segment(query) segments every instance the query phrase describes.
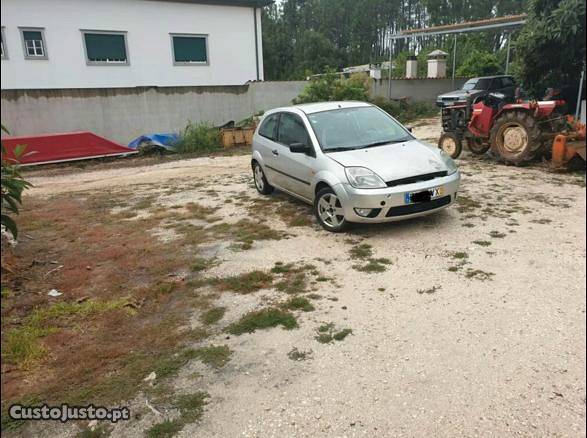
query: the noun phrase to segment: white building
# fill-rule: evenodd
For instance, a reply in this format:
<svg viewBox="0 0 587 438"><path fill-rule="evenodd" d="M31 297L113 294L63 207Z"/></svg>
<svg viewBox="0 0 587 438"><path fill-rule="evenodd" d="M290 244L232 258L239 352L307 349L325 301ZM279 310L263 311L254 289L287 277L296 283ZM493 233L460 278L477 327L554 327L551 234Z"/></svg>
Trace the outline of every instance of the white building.
<svg viewBox="0 0 587 438"><path fill-rule="evenodd" d="M256 80L263 80L263 68L261 26L261 7L272 2L266 0L1 0L2 45L1 90L190 86L237 85Z"/></svg>

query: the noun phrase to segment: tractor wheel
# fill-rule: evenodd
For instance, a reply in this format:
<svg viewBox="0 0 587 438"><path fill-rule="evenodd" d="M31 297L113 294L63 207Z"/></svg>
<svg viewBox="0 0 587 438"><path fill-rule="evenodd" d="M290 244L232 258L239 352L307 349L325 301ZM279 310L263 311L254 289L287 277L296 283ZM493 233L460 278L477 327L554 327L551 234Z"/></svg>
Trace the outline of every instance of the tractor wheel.
<svg viewBox="0 0 587 438"><path fill-rule="evenodd" d="M466 141L468 149L475 155L483 155L489 150L490 146L489 142L485 142L479 138L467 138Z"/></svg>
<svg viewBox="0 0 587 438"><path fill-rule="evenodd" d="M492 151L507 163L510 164L518 165L531 160L542 147L541 132L535 119L532 115L522 111L509 111L501 115L495 122L491 130L491 147Z"/></svg>
<svg viewBox="0 0 587 438"><path fill-rule="evenodd" d="M462 151L462 143L461 139L457 137L454 133L443 133L438 142L438 147L442 150L452 158L455 159L459 157Z"/></svg>

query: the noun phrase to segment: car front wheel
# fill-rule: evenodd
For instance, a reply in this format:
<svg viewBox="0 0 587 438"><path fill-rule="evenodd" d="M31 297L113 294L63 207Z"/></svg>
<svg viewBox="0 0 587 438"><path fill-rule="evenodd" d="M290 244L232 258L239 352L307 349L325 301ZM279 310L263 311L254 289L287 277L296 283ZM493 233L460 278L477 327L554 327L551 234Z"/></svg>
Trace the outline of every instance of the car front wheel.
<svg viewBox="0 0 587 438"><path fill-rule="evenodd" d="M321 226L328 231L333 232L342 232L348 228L348 223L345 219L341 202L334 192L331 188L326 188L319 191L315 199L314 208L316 217Z"/></svg>
<svg viewBox="0 0 587 438"><path fill-rule="evenodd" d="M268 183L262 168L259 163L255 161L252 166L253 170L253 174L255 186L258 192L264 195L267 195L273 192L274 188Z"/></svg>

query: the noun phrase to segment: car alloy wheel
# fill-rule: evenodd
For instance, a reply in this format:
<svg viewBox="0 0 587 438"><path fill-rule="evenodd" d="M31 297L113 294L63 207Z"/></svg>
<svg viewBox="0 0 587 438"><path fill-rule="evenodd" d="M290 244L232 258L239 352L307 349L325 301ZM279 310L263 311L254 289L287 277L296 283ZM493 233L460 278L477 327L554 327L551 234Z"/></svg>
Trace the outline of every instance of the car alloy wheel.
<svg viewBox="0 0 587 438"><path fill-rule="evenodd" d="M270 194L273 190L273 188L267 181L261 166L257 162L253 162L253 175L255 186L258 192L264 195Z"/></svg>
<svg viewBox="0 0 587 438"><path fill-rule="evenodd" d="M320 191L316 197L315 206L315 213L321 225L327 230L333 232L339 232L344 230L347 226L347 222L345 218L341 202L334 192L329 188Z"/></svg>

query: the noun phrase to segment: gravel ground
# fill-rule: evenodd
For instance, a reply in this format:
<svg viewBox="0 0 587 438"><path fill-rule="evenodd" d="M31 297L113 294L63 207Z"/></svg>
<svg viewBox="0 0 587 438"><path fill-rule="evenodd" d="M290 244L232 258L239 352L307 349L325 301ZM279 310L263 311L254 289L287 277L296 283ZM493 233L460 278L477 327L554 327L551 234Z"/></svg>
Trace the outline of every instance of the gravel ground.
<svg viewBox="0 0 587 438"><path fill-rule="evenodd" d="M543 168L513 168L465 155L459 162L463 175L462 203L435 215L405 222L356 228L344 235L329 234L314 224L289 229L293 236L285 240L256 242L250 251L235 252L220 246L210 250L222 261L209 275L229 274L271 268L275 262L313 262L323 275L336 279L319 286L316 311L299 314L299 329L288 331L277 328L239 336L218 335L210 341L228 345L234 352L228 365L217 372L191 362L173 384L178 394L204 390L211 396L201 422L187 425L179 436L234 437L546 436L585 436L586 300L585 250L586 202L584 175L551 174ZM183 183L213 179L217 195L197 201L215 205L244 191L253 199L259 198L251 185L248 156L180 161L155 166L101 171L54 177L34 176L30 195L43 196L118 185L131 188L136 184ZM358 242L372 245L375 257L387 257L394 263L383 273L366 273L355 270L348 251ZM266 290L250 295L223 294L219 304L227 306L226 324L271 298L276 291ZM314 339L318 325L328 322L353 331L342 341L323 345ZM140 436L143 429L161 420L147 411L141 420L115 426L112 436ZM416 136L433 139L439 130L436 121L415 128ZM243 212L227 203L218 212L227 222L243 217ZM193 194L179 192L159 202L169 204L193 200ZM293 361L287 355L294 347L309 354L305 360ZM275 228L287 229L277 216L266 219Z"/></svg>

